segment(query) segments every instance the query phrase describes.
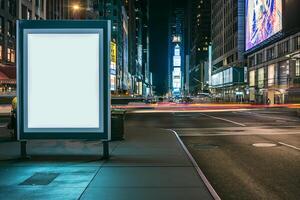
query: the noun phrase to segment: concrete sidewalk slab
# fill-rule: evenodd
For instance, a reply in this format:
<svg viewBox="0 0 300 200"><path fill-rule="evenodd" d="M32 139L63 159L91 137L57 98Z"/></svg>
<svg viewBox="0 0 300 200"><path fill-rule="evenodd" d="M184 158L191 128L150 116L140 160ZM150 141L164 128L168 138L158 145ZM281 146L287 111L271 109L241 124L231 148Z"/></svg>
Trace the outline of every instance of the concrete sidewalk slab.
<svg viewBox="0 0 300 200"><path fill-rule="evenodd" d="M23 161L14 159L19 155L20 145L16 142L8 142L0 143L0 199L7 199L11 200L18 199L61 199L65 200L74 199L136 200L146 199L187 199L191 200L196 199L213 199L185 152L180 145L175 135L170 131L159 129L140 129L127 127L126 132L126 140L119 142L112 142L110 145L111 159L107 161L99 160L101 149L101 142L85 141L30 141L28 144L28 152L33 157L29 160ZM38 174L47 174L52 173L57 175L45 185L21 185L27 180Z"/></svg>
<svg viewBox="0 0 300 200"><path fill-rule="evenodd" d="M126 141L119 144L116 149L112 152L112 158L108 161L104 163L102 167L91 182L80 199L94 199L99 198L111 200L158 199L170 200L177 199L212 199L211 195L202 181L182 147L180 145L176 137L171 131L160 129L147 129L127 128ZM124 158L129 159L124 163Z"/></svg>

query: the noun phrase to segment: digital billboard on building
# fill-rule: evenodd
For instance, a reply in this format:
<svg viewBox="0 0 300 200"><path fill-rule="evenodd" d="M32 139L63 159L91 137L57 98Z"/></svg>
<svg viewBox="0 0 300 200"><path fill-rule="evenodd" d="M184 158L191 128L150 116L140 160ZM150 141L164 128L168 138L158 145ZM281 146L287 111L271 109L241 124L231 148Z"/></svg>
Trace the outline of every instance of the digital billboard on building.
<svg viewBox="0 0 300 200"><path fill-rule="evenodd" d="M115 42L111 42L110 45L111 52L110 56L111 55L110 72L111 87L111 91L115 91L116 89L116 73L117 57L117 46Z"/></svg>
<svg viewBox="0 0 300 200"><path fill-rule="evenodd" d="M256 46L277 33L282 30L283 25L282 24L282 0L246 0L246 51Z"/></svg>

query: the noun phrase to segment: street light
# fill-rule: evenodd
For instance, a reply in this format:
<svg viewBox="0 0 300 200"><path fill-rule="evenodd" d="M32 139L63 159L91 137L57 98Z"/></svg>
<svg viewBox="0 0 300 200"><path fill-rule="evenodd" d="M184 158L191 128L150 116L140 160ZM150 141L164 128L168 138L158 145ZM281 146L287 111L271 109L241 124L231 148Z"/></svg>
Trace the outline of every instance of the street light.
<svg viewBox="0 0 300 200"><path fill-rule="evenodd" d="M73 19L74 19L78 18L78 14L81 8L79 4L75 4L72 6L73 14Z"/></svg>
<svg viewBox="0 0 300 200"><path fill-rule="evenodd" d="M80 8L81 7L77 4L74 4L72 7L74 11L74 12L79 10Z"/></svg>

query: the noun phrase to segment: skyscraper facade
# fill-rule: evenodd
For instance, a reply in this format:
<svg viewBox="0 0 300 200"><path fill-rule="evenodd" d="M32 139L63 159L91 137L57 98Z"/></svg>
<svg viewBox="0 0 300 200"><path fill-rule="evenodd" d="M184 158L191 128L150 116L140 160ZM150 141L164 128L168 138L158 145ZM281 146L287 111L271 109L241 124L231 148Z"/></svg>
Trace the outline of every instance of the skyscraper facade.
<svg viewBox="0 0 300 200"><path fill-rule="evenodd" d="M168 92L170 96L182 96L184 93L185 59L185 10L184 5L173 2L170 12L169 19L168 32L169 30L168 37Z"/></svg>
<svg viewBox="0 0 300 200"><path fill-rule="evenodd" d="M246 85L247 81L246 78L247 70L244 57L245 43L245 33L244 29L245 19L245 0L230 0L226 1L220 0L211 0L212 10L211 17L212 23L212 73L211 84L212 90L216 98L226 101L243 101L246 97Z"/></svg>
<svg viewBox="0 0 300 200"><path fill-rule="evenodd" d="M33 20L58 19L62 19L66 18L67 14L66 5L66 0L37 0L33 1L25 0L0 0L0 93L8 93L15 96L16 80L16 20L20 19Z"/></svg>
<svg viewBox="0 0 300 200"><path fill-rule="evenodd" d="M209 47L211 44L211 1L209 0L205 1L201 0L190 0L188 8L191 12L189 13L190 21L189 29L190 29L189 37L190 37L189 53L190 57L189 68L189 94L193 95L197 95L199 93L208 91L208 74L208 57Z"/></svg>

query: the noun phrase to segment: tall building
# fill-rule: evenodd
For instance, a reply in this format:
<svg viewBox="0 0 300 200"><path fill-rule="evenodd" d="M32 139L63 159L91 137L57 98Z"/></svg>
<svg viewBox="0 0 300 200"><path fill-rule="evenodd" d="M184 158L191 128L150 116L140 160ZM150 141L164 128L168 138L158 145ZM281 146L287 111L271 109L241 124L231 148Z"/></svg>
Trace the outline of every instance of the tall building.
<svg viewBox="0 0 300 200"><path fill-rule="evenodd" d="M299 103L300 99L300 28L299 13L300 1L280 1L272 0L265 4L258 2L246 4L246 52L249 70L249 101L257 103L269 103L273 104L290 103Z"/></svg>
<svg viewBox="0 0 300 200"><path fill-rule="evenodd" d="M149 0L70 0L69 4L70 10L69 14L71 19L99 19L110 20L112 25L111 34L112 41L111 46L111 55L113 55L111 59L111 88L112 94L121 95L148 95L149 91L150 74L149 71L149 35L148 31L149 15ZM81 8L79 9L73 5L76 5Z"/></svg>
<svg viewBox="0 0 300 200"><path fill-rule="evenodd" d="M174 96L181 96L184 94L185 60L185 12L184 5L176 3L177 2L172 2L172 7L170 11L169 19L168 36L168 87L169 95Z"/></svg>
<svg viewBox="0 0 300 200"><path fill-rule="evenodd" d="M111 20L111 70L110 68L111 90L112 94L120 95L121 94L126 94L130 93L131 87L131 81L127 80L130 78L128 72L128 16L126 8L125 10L126 2L122 0L80 0L82 1L75 0L71 0L70 5L70 18L77 19L96 19ZM78 9L73 5L77 5L81 9Z"/></svg>
<svg viewBox="0 0 300 200"><path fill-rule="evenodd" d="M189 35L190 39L189 50L190 59L189 66L189 93L192 95L196 95L201 92L208 92L208 73L209 75L208 68L208 57L209 47L211 44L211 0L202 1L204 0L190 0L188 8L190 11L189 18L190 16L190 23L189 27L190 31Z"/></svg>
<svg viewBox="0 0 300 200"><path fill-rule="evenodd" d="M142 3L141 7L142 13L142 57L142 66L143 86L143 95L146 96L150 95L150 91L151 85L150 76L149 57L149 0L142 0L141 3Z"/></svg>
<svg viewBox="0 0 300 200"><path fill-rule="evenodd" d="M37 0L33 1L23 0L0 0L0 94L7 93L15 94L16 84L16 19L33 19L37 20L42 19L46 19L46 0Z"/></svg>
<svg viewBox="0 0 300 200"><path fill-rule="evenodd" d="M44 0L46 3L46 19L60 20L65 19L69 19L69 12L68 5L70 0ZM42 3L43 0L40 0L38 1ZM38 2L37 0L36 2Z"/></svg>
<svg viewBox="0 0 300 200"><path fill-rule="evenodd" d="M246 94L246 71L244 55L245 43L245 32L244 28L245 14L245 0L212 0L211 3L212 7L211 20L212 30L211 28L212 46L212 67L211 88L216 98L226 101L244 101Z"/></svg>
<svg viewBox="0 0 300 200"><path fill-rule="evenodd" d="M132 86L132 94L142 96L148 96L149 92L150 82L149 59L149 33L148 29L149 21L149 0L125 0L126 10L128 14L128 52L129 56L128 65L128 70L131 78Z"/></svg>

